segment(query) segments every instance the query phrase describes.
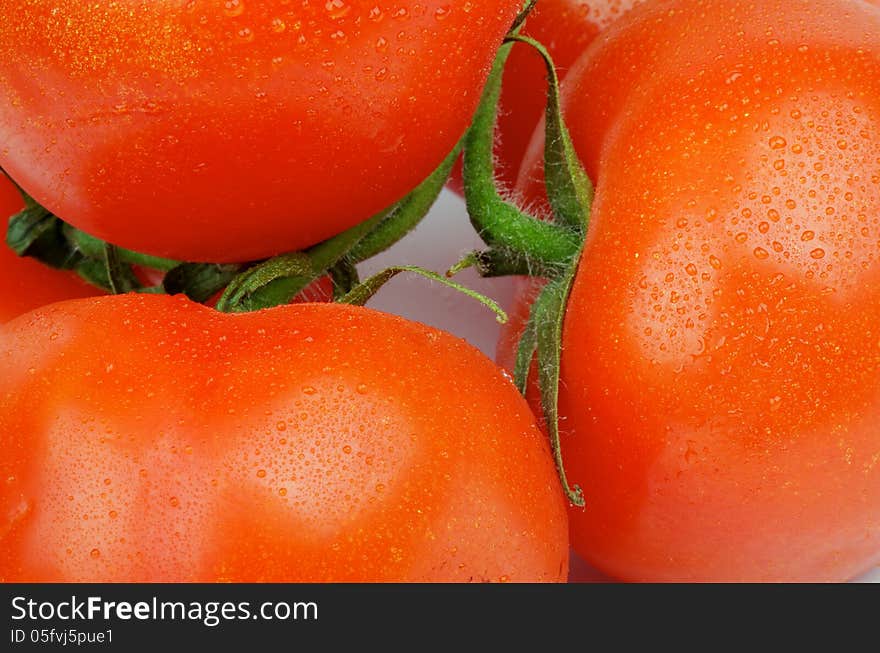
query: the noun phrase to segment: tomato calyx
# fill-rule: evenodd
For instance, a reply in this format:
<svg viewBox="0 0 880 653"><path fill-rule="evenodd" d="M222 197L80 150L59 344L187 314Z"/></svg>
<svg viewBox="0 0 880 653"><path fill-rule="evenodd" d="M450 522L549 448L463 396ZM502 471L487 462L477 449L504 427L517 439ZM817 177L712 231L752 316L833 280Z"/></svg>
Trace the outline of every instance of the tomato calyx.
<svg viewBox="0 0 880 653"><path fill-rule="evenodd" d="M356 265L384 251L406 235L421 222L439 195L462 148L459 143L432 175L400 202L369 220L305 251L283 254L261 262L238 264L183 263L144 255L109 244L72 227L41 206L20 189L27 208L11 218L7 234L8 245L19 255L33 257L52 267L75 271L87 281L112 294L139 293L182 294L201 304L222 293L215 306L217 310L230 313L249 312L286 304L319 278L330 274L334 288L334 302L363 306L390 280L402 273L413 273L442 284L478 301L494 312L500 323L507 323L507 315L496 302L443 276L416 266L395 266L382 271L361 284ZM144 287L133 266L147 267L165 274L160 285Z"/></svg>
<svg viewBox="0 0 880 653"><path fill-rule="evenodd" d="M575 506L584 507L585 501L581 487L569 483L562 458L558 408L563 323L569 296L586 237L594 191L593 185L576 154L561 112L558 77L551 56L544 46L514 30L499 52L472 127L465 140L463 176L467 206L472 223L488 247L485 251L471 253L447 272L450 276L468 267L475 267L482 276L522 275L546 279L547 283L532 306L525 330L518 345L514 374L516 384L524 395L528 384L532 361L536 359L542 408L560 480L568 500ZM544 60L548 73L545 153L545 187L552 212L547 220L531 215L503 197L495 181L493 147L504 65L512 47L518 43L532 47Z"/></svg>
<svg viewBox="0 0 880 653"><path fill-rule="evenodd" d="M203 303L223 292L216 307L223 312L249 312L288 303L314 281L328 274L333 279L335 298L346 296L359 282L356 265L386 250L414 229L423 219L438 197L461 150L459 143L433 174L401 201L365 222L304 251L287 253L262 261L228 264L182 262L145 255L109 244L70 225L41 206L19 187L26 208L9 219L6 242L18 255L32 257L54 268L74 271L85 280L108 293L145 292L187 295L192 300ZM163 274L162 282L155 286L144 286L135 272L135 266L155 270Z"/></svg>

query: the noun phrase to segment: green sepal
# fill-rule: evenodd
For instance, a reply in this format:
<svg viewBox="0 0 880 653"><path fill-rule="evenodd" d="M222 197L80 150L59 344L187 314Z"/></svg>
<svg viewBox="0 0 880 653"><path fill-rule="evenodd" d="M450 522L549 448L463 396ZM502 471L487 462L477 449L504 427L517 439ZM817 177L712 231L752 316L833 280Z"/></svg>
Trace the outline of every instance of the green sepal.
<svg viewBox="0 0 880 653"><path fill-rule="evenodd" d="M569 485L565 470L561 447L558 406L563 326L566 309L576 269L573 265L567 273L549 283L542 291L535 303L532 317L530 321L537 334L537 364L543 414L559 476L566 496L573 505L583 507L585 503L581 487Z"/></svg>
<svg viewBox="0 0 880 653"><path fill-rule="evenodd" d="M485 250L470 252L448 270L447 276L452 277L464 270L474 268L482 278L492 278L508 276L554 277L559 275L564 266L560 265L548 267L516 252L511 252L496 248L490 248Z"/></svg>
<svg viewBox="0 0 880 653"><path fill-rule="evenodd" d="M111 285L108 277L106 263L102 260L86 258L81 258L79 262L75 265L73 269L83 280L107 293L112 293Z"/></svg>
<svg viewBox="0 0 880 653"><path fill-rule="evenodd" d="M454 165L461 153L463 146L463 141L458 144L434 172L405 198L385 212L385 216L374 229L367 234L349 253L348 258L354 263L360 263L385 251L414 229L422 221L436 201L447 181Z"/></svg>
<svg viewBox="0 0 880 653"><path fill-rule="evenodd" d="M62 221L62 228L66 239L75 249L88 258L101 259L104 251L105 241L90 235ZM121 262L166 272L180 265L178 261L148 255L116 246L116 253Z"/></svg>
<svg viewBox="0 0 880 653"><path fill-rule="evenodd" d="M143 287L137 278L129 264L124 263L121 259L117 248L111 244L105 243L103 250L103 260L110 292L113 294L123 294L139 290Z"/></svg>
<svg viewBox="0 0 880 653"><path fill-rule="evenodd" d="M548 268L561 267L575 256L582 240L577 229L540 220L524 212L503 198L496 187L494 150L496 120L501 91L504 67L513 43L506 43L498 52L472 124L465 139L463 170L466 203L472 224L482 239L491 247L530 260L534 265Z"/></svg>
<svg viewBox="0 0 880 653"><path fill-rule="evenodd" d="M548 88L546 108L544 166L544 174L548 200L552 208L554 217L557 223L583 231L588 223L594 192L593 184L583 167L576 153L567 127L563 118L560 100L559 81L555 66L549 53L543 45L532 38L517 35L509 37L508 41L524 43L530 46L540 54L545 64L548 75Z"/></svg>
<svg viewBox="0 0 880 653"><path fill-rule="evenodd" d="M170 295L183 294L195 302L204 303L228 286L235 277L240 274L244 266L240 264L206 264L184 263L178 265L167 272L163 280L162 286L165 292Z"/></svg>
<svg viewBox="0 0 880 653"><path fill-rule="evenodd" d="M352 270L354 265L383 251L400 240L422 221L438 197L460 152L461 145L457 145L438 168L423 182L400 202L360 224L305 251L281 255L249 268L233 280L217 304L217 309L226 312L243 312L262 309L288 303L311 283L329 272L338 281L343 281L341 288L345 290L344 276L352 277Z"/></svg>
<svg viewBox="0 0 880 653"><path fill-rule="evenodd" d="M527 0L524 7L516 17L509 31L511 34L517 33L523 26L526 20L537 4L537 0Z"/></svg>
<svg viewBox="0 0 880 653"><path fill-rule="evenodd" d="M352 291L360 282L360 277L357 269L353 262L346 258L342 260L330 269L329 271L333 284L333 296L335 302Z"/></svg>
<svg viewBox="0 0 880 653"><path fill-rule="evenodd" d="M276 257L248 269L234 277L227 287L217 304L216 308L223 312L246 312L289 303L301 289L307 285L313 274L312 264L307 254L299 251L289 254Z"/></svg>
<svg viewBox="0 0 880 653"><path fill-rule="evenodd" d="M497 322L504 324L509 320L505 311L493 300L475 291L453 281L444 276L417 266L393 266L382 271L359 284L349 293L338 299L337 303L363 306L388 282L401 273L413 273L451 288L481 303L492 310L496 315Z"/></svg>
<svg viewBox="0 0 880 653"><path fill-rule="evenodd" d="M62 222L44 208L34 203L29 203L25 209L10 218L6 235L6 244L18 255L37 259L55 269L73 269L82 257L65 239Z"/></svg>
<svg viewBox="0 0 880 653"><path fill-rule="evenodd" d="M531 307L529 319L526 323L517 347L514 371L514 381L521 394L526 395L530 378L531 366L537 352L538 342L537 316L539 312L538 305L552 295L541 293Z"/></svg>

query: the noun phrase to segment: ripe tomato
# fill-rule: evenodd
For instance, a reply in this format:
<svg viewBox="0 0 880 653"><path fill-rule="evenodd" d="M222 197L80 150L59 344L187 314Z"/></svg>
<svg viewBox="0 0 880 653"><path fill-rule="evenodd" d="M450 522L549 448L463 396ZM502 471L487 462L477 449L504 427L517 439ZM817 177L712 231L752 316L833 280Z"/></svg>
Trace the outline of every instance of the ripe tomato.
<svg viewBox="0 0 880 653"><path fill-rule="evenodd" d="M862 2L797 0L677 0L648 6L608 32L569 76L565 91L565 111L578 152L598 182L593 217L565 319L560 404L564 457L569 478L584 488L587 508L570 512L573 545L590 563L619 578L649 580L843 580L880 563L880 248L880 12ZM520 179L526 188L537 176L537 161Z"/></svg>
<svg viewBox="0 0 880 653"><path fill-rule="evenodd" d="M542 59L528 47L519 45L513 48L504 71L503 92L497 127L498 143L496 147L498 180L505 188L514 188L518 172L534 129L544 114L547 92L547 71ZM541 0L530 14L522 33L535 38L547 47L553 58L560 78L564 78L573 63L599 33L644 0ZM463 193L460 161L451 176L449 186L458 193Z"/></svg>
<svg viewBox="0 0 880 653"><path fill-rule="evenodd" d="M0 324L29 311L46 304L67 299L86 297L101 293L95 288L91 287L74 274L51 269L33 260L19 257L6 245L4 238L0 243ZM0 224L5 225L5 219L23 209L23 203L17 191L4 175L0 174Z"/></svg>
<svg viewBox="0 0 880 653"><path fill-rule="evenodd" d="M0 579L7 581L366 581L565 580L568 567L567 516L550 452L527 405L501 371L469 345L443 332L367 309L329 304L303 304L243 315L222 314L178 297L132 295L54 304L0 327L0 516Z"/></svg>
<svg viewBox="0 0 880 653"><path fill-rule="evenodd" d="M403 197L441 163L467 128L497 48L521 6L520 0L408 0L391 5L357 0L309 2L230 0L125 1L113 2L27 0L16 4L16 19L1 22L0 31L0 164L40 203L84 231L129 249L180 260L225 262L251 260L306 247L357 224Z"/></svg>

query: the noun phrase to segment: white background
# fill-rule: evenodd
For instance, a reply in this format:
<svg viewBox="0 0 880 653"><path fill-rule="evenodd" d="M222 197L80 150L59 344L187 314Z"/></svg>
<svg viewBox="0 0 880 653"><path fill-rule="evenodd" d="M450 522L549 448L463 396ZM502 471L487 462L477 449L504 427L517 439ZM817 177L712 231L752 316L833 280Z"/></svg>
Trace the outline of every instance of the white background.
<svg viewBox="0 0 880 653"><path fill-rule="evenodd" d="M479 348L490 357L494 357L499 326L492 312L478 303L447 288L412 275L402 275L392 281L370 303L371 307L393 313L443 329L467 340ZM445 271L469 251L480 248L481 241L470 226L462 200L445 190L429 215L416 231L388 251L363 265L361 271L365 277L391 265L402 264L419 265L437 272ZM481 280L473 271L465 271L456 280L493 298L504 307L509 307L513 294L512 282L508 279ZM857 580L880 583L880 567ZM596 573L578 566L576 575L583 578L598 577Z"/></svg>

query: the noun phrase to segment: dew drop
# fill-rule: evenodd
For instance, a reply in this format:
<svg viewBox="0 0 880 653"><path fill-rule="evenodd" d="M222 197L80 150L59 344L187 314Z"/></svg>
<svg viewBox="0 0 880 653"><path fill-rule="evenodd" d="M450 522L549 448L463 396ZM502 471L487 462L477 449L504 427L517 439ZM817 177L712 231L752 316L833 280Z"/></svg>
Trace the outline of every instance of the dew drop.
<svg viewBox="0 0 880 653"><path fill-rule="evenodd" d="M224 4L224 12L226 16L230 17L234 17L239 16L243 13L245 8L244 3L240 0L226 0Z"/></svg>
<svg viewBox="0 0 880 653"><path fill-rule="evenodd" d="M347 15L351 10L351 6L342 0L328 0L325 4L325 9L333 20L337 20Z"/></svg>

